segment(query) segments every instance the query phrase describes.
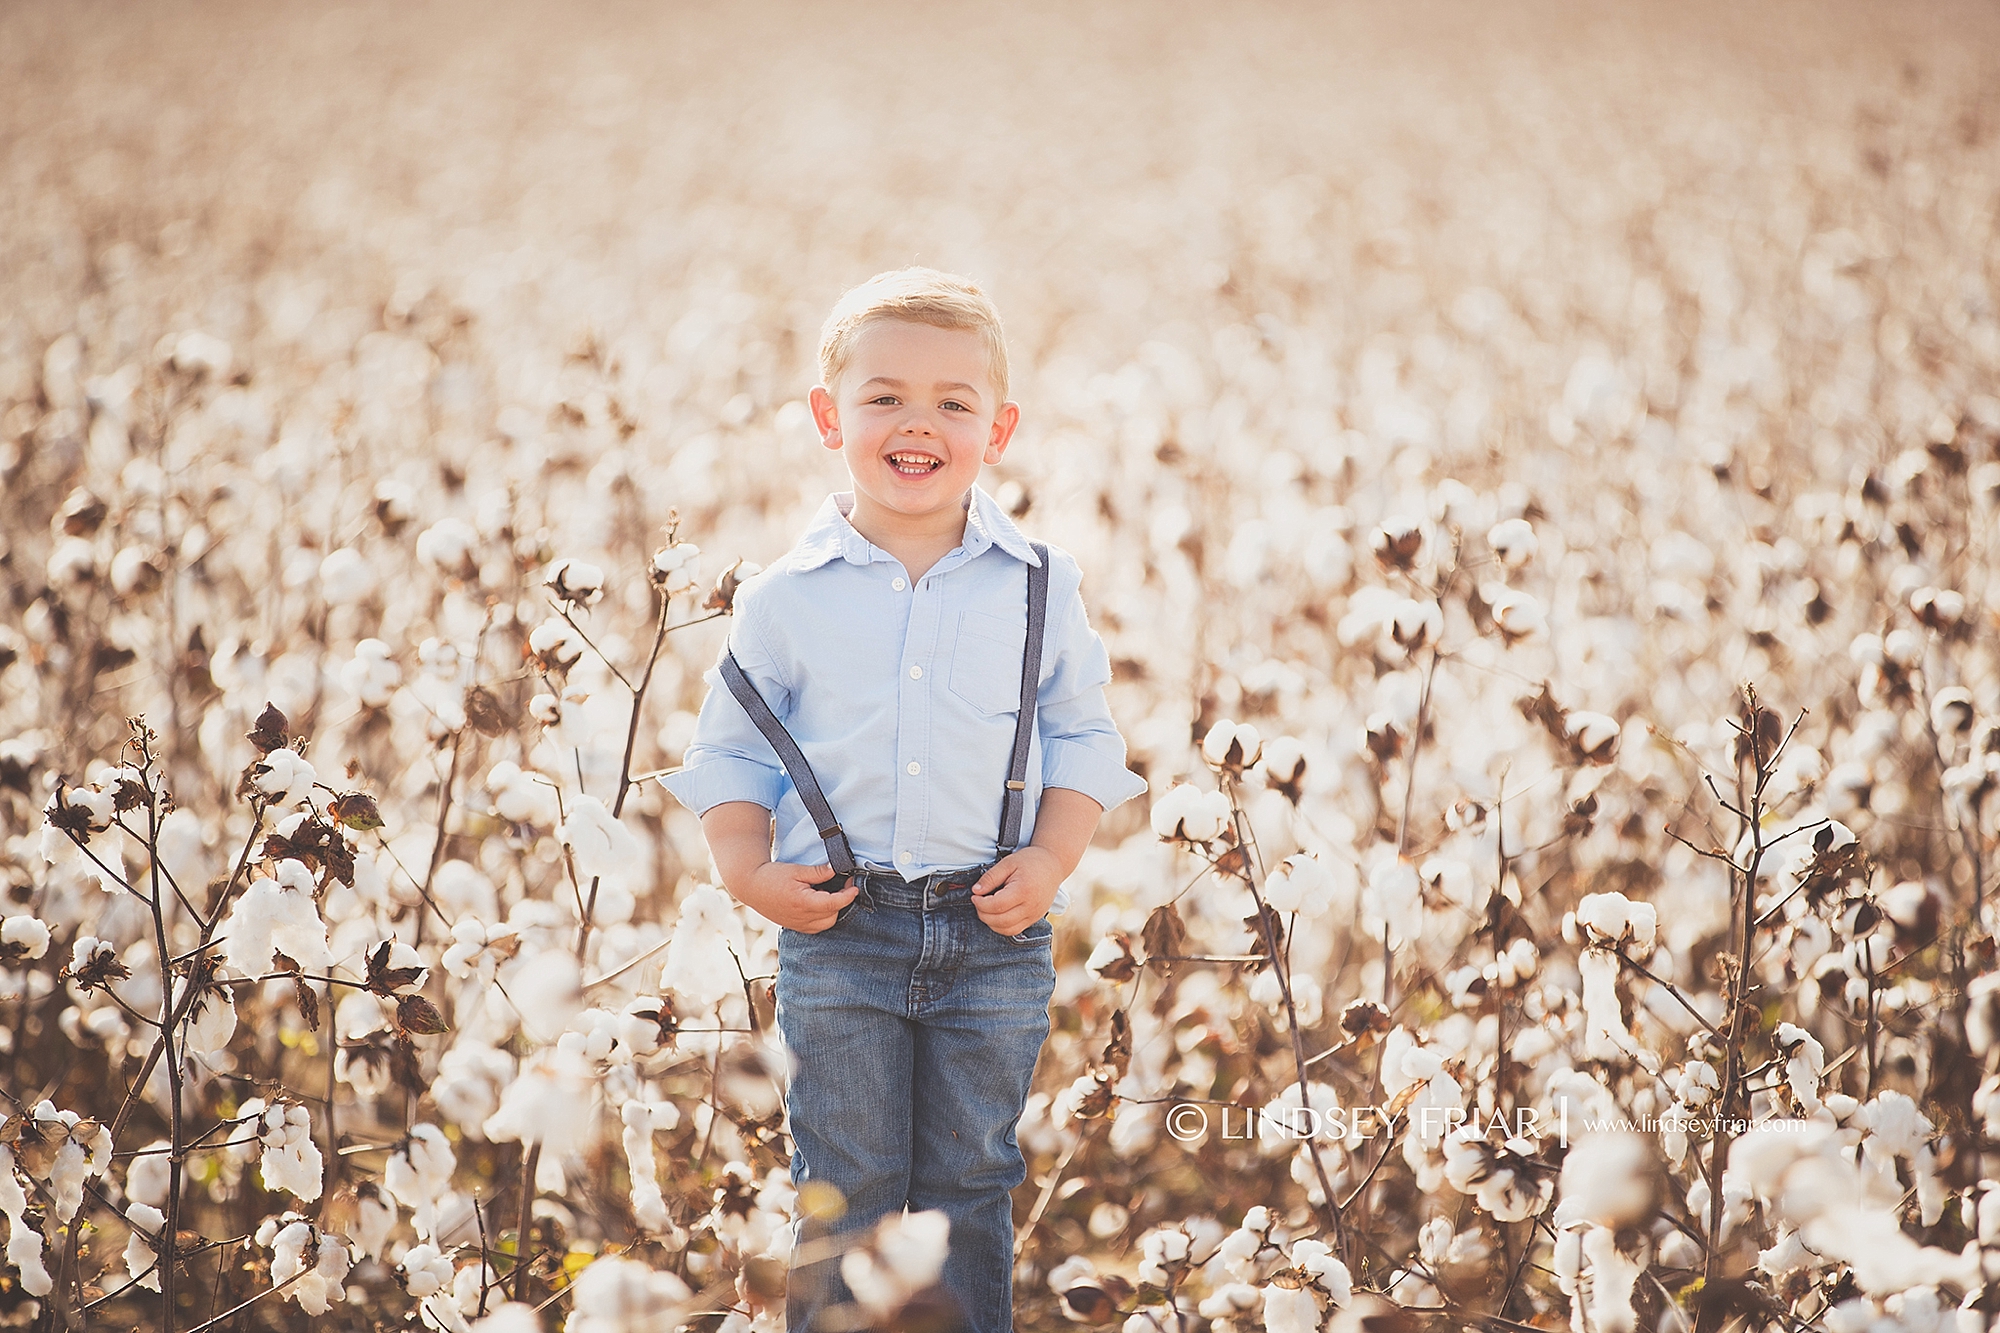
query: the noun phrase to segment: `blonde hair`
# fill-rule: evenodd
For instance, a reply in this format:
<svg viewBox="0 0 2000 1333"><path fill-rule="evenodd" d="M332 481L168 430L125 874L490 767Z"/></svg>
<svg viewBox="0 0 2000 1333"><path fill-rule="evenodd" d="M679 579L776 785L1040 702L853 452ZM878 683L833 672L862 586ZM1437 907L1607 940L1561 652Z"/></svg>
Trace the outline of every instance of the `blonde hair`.
<svg viewBox="0 0 2000 1333"><path fill-rule="evenodd" d="M847 365L855 338L867 324L883 319L900 319L941 328L971 330L980 334L987 346L989 373L1000 402L1006 401L1008 385L1008 358L999 313L984 291L968 279L923 267L910 267L879 274L844 294L835 305L823 327L818 351L822 384L834 391Z"/></svg>

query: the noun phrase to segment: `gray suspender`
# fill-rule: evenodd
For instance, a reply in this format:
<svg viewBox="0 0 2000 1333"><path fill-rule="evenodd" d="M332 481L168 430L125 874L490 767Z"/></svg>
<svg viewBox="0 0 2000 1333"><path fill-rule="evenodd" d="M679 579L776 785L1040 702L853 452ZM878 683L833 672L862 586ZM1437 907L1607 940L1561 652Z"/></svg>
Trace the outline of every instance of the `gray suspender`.
<svg viewBox="0 0 2000 1333"><path fill-rule="evenodd" d="M1020 701L1009 772L1002 804L997 856L1004 857L1017 848L1024 811L1027 767L1035 717L1047 610L1049 554L1045 544L1030 543L1040 563L1028 567L1027 620L1020 689ZM826 847L828 862L841 878L858 869L848 841L802 751L744 673L732 652L727 649L719 665L725 683L780 759ZM839 887L839 878L821 888Z"/></svg>

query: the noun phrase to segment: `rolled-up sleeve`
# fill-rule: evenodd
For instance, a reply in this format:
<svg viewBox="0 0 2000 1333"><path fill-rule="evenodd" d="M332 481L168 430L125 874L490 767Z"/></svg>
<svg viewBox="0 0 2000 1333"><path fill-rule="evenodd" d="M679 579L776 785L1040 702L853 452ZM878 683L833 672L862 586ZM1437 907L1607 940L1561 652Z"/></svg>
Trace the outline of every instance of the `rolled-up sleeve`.
<svg viewBox="0 0 2000 1333"><path fill-rule="evenodd" d="M1047 647L1053 652L1053 666L1041 685L1038 700L1038 723L1042 744L1042 786L1075 790L1093 799L1107 811L1148 790L1145 780L1125 767L1126 746L1110 714L1104 691L1111 678L1108 654L1100 637L1089 625L1086 609L1074 582L1063 580L1072 591L1050 610Z"/></svg>
<svg viewBox="0 0 2000 1333"><path fill-rule="evenodd" d="M719 663L703 676L709 688L680 768L659 778L663 786L698 816L727 802L747 801L775 811L791 784L776 754L722 679ZM789 710L789 691L781 683L746 614L733 620L726 650L734 651L744 672L773 710L783 717Z"/></svg>

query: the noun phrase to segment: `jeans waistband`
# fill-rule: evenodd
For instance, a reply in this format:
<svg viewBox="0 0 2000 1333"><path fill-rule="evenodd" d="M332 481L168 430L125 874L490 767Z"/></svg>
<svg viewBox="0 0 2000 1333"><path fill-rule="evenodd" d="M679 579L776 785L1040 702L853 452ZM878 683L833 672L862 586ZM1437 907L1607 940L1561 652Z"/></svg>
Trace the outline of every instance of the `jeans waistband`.
<svg viewBox="0 0 2000 1333"><path fill-rule="evenodd" d="M914 910L969 901L971 888L990 866L975 867L938 872L912 880L905 880L899 873L862 868L853 876L862 888L858 897L877 907L890 907Z"/></svg>

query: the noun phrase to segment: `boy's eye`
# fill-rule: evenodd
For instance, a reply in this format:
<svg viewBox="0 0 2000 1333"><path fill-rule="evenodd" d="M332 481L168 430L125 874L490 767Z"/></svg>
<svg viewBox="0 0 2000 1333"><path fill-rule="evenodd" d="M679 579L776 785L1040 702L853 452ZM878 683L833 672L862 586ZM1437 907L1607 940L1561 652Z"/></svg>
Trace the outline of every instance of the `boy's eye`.
<svg viewBox="0 0 2000 1333"><path fill-rule="evenodd" d="M897 400L893 395L882 395L870 401L870 405L896 404Z"/></svg>
<svg viewBox="0 0 2000 1333"><path fill-rule="evenodd" d="M965 405L954 400L945 402L942 406L949 408L955 408L962 411L969 411L970 409Z"/></svg>

